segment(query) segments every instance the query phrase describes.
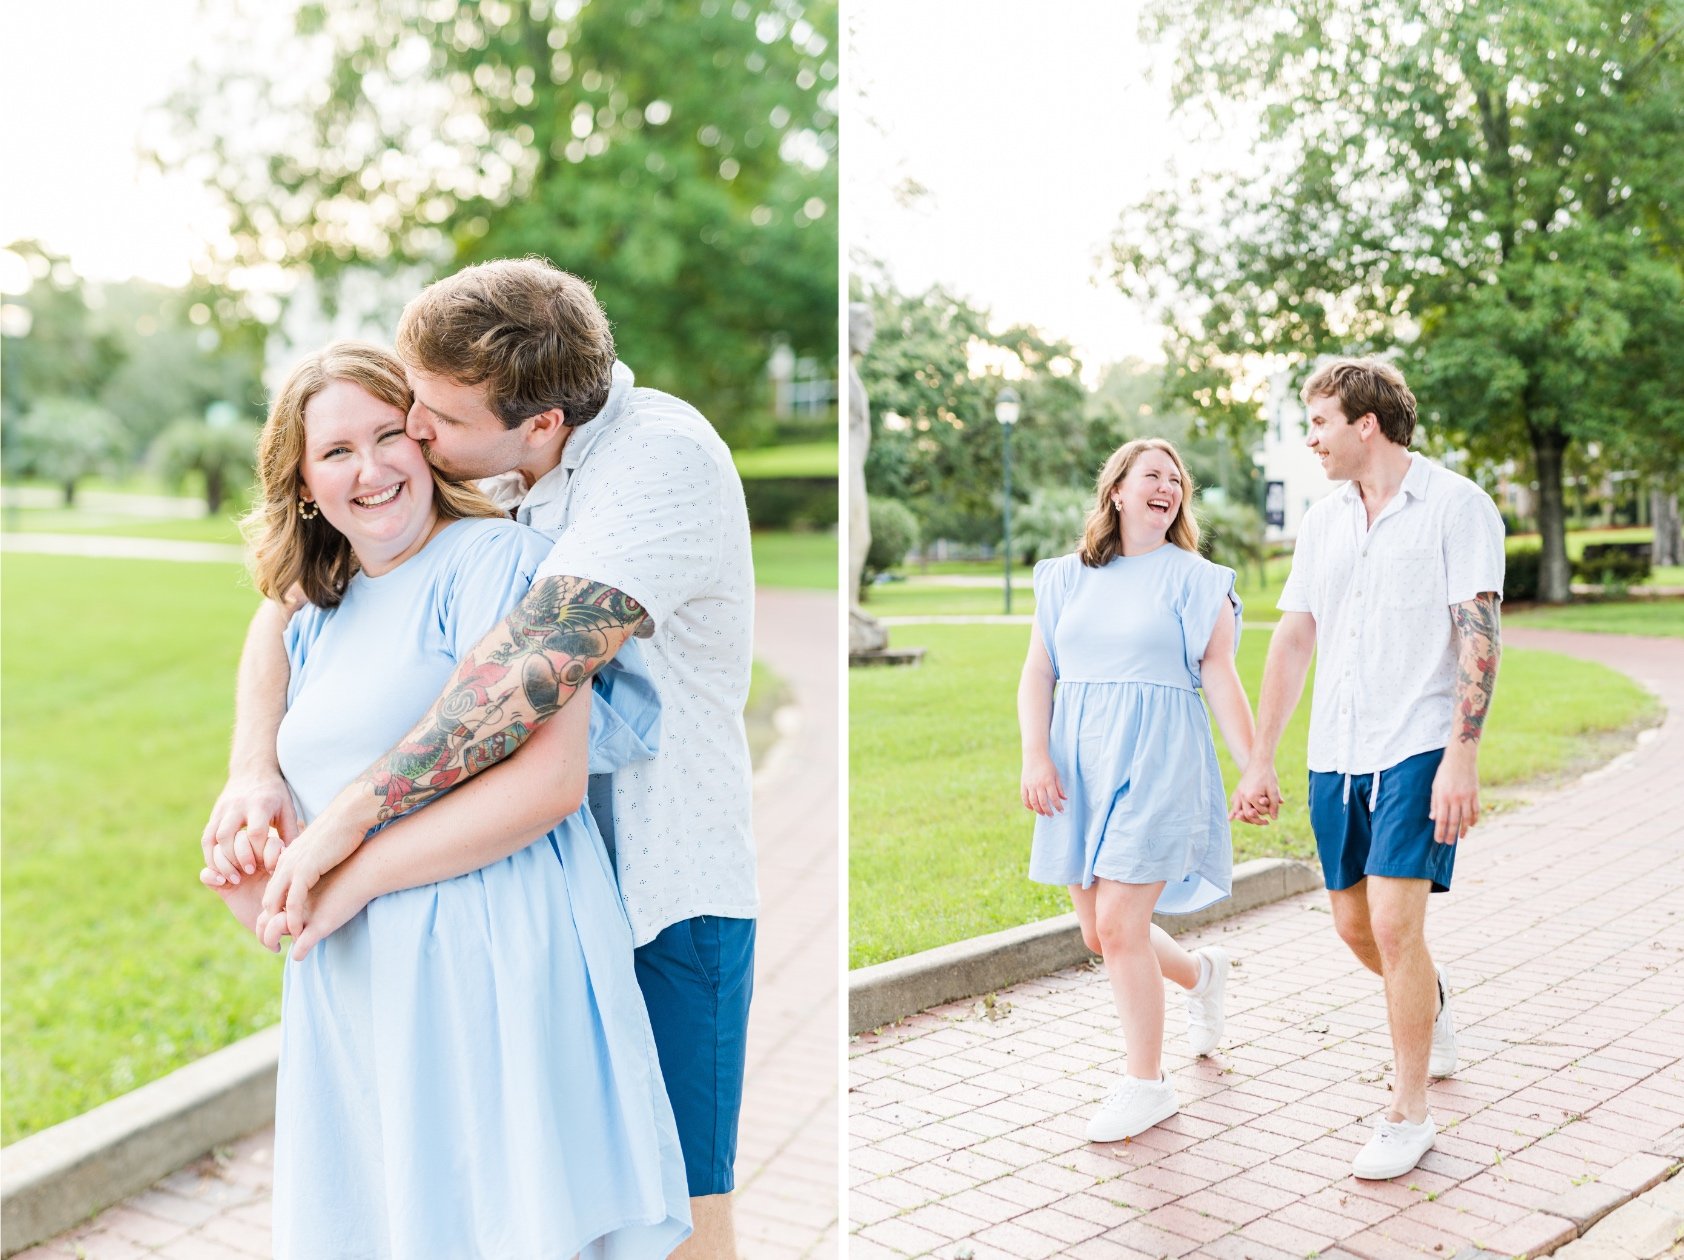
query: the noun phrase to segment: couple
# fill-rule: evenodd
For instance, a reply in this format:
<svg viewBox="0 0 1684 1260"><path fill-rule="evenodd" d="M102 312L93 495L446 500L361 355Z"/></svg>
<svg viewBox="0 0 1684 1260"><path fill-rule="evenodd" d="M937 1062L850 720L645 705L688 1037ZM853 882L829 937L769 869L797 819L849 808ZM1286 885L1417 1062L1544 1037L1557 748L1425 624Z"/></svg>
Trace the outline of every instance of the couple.
<svg viewBox="0 0 1684 1260"><path fill-rule="evenodd" d="M231 776L205 830L203 876L272 950L288 935L276 1119L274 1249L278 1257L626 1257L735 1254L730 1205L752 973L756 896L743 706L749 684L753 582L744 496L726 448L701 415L674 397L635 387L589 285L532 258L477 265L429 287L403 311L395 354L341 341L301 362L275 399L259 448L259 499L248 522L254 578L268 600L254 619L241 663Z"/></svg>
<svg viewBox="0 0 1684 1260"><path fill-rule="evenodd" d="M1174 446L1154 438L1127 443L1106 462L1080 550L1035 567L1036 618L1017 698L1023 749L1022 801L1037 816L1030 878L1068 886L1086 945L1103 956L1126 1042L1129 1069L1087 1127L1093 1142L1129 1138L1176 1114L1180 1103L1161 1067L1164 977L1187 991L1190 1050L1201 1057L1220 1045L1230 956L1217 946L1190 953L1150 920L1153 913L1189 913L1231 893L1230 819L1265 826L1280 810L1274 755L1319 648L1308 749L1310 816L1338 934L1362 964L1383 978L1395 1064L1393 1098L1352 1167L1357 1178L1390 1179L1411 1170L1433 1145L1436 1130L1426 1102L1427 1077L1454 1072L1457 1055L1445 973L1432 962L1424 932L1428 893L1449 890L1457 842L1478 819L1477 753L1496 678L1504 557L1502 521L1488 496L1471 482L1407 450L1416 426L1416 401L1396 369L1378 360L1341 360L1319 369L1304 386L1310 448L1341 487L1303 517L1266 664L1256 725L1235 667L1241 609L1232 571L1200 558L1190 478ZM1231 798L1225 797L1200 689L1242 775Z"/></svg>

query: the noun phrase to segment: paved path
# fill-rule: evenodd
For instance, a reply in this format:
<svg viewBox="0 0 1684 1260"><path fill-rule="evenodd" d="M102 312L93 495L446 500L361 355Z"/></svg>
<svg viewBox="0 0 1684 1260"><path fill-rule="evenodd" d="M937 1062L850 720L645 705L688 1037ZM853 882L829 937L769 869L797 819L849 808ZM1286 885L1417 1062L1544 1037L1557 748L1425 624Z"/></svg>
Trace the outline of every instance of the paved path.
<svg viewBox="0 0 1684 1260"><path fill-rule="evenodd" d="M795 702L780 740L756 776L754 801L763 913L758 932L756 992L751 1023L746 1094L738 1161L737 1223L743 1260L833 1256L840 1250L838 1201L840 993L838 794L838 603L829 593L760 591L754 654L792 686ZM73 1256L88 1260L248 1260L269 1255L270 1129L168 1178L65 1235L24 1253L17 1260Z"/></svg>
<svg viewBox="0 0 1684 1260"><path fill-rule="evenodd" d="M1166 1066L1182 1092L1183 1113L1130 1143L1087 1144L1083 1124L1120 1069L1122 1045L1103 972L1077 967L999 993L992 1004L954 1003L857 1039L852 1050L850 1124L850 1260L909 1254L986 1258L1193 1256L1270 1259L1541 1254L1579 1235L1582 1225L1663 1177L1684 1154L1684 643L1517 629L1509 642L1591 656L1618 665L1661 694L1669 713L1658 737L1574 786L1484 823L1466 843L1453 893L1433 901L1428 934L1450 971L1464 1067L1429 1090L1443 1136L1416 1172L1393 1183L1358 1183L1347 1171L1372 1115L1385 1104L1390 1054L1380 985L1336 941L1321 893L1288 899L1192 934L1194 942L1219 941L1237 956L1224 1052L1204 1061L1188 1060L1181 1003L1170 1005Z"/></svg>

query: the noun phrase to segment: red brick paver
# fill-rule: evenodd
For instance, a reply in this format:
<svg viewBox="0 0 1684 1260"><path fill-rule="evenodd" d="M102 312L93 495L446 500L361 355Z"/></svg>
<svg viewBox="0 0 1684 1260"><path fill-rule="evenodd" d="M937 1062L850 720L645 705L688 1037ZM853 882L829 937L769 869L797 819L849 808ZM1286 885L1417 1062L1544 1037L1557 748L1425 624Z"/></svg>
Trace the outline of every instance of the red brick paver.
<svg viewBox="0 0 1684 1260"><path fill-rule="evenodd" d="M1658 692L1669 709L1663 728L1606 769L1483 823L1463 845L1453 893L1432 899L1428 938L1451 975L1462 1068L1428 1092L1442 1138L1414 1173L1391 1183L1361 1183L1348 1174L1370 1116L1386 1104L1390 1052L1381 987L1335 938L1322 893L1291 898L1192 934L1194 943L1220 942L1236 956L1224 1050L1203 1061L1185 1055L1182 1005L1171 1002L1165 1062L1183 1097L1181 1115L1131 1142L1097 1145L1082 1140L1084 1120L1120 1070L1123 1048L1108 988L1097 965L1069 969L1004 991L991 1008L956 1002L856 1039L850 1061L850 1256L933 1254L950 1260L1049 1256L1448 1257L1475 1248L1506 1256L1544 1254L1580 1233L1581 1224L1661 1177L1684 1156L1684 651L1680 642L1511 630L1509 642L1606 660Z"/></svg>
<svg viewBox="0 0 1684 1260"><path fill-rule="evenodd" d="M838 1047L841 1043L838 881L838 604L832 595L762 590L758 595L755 654L794 691L794 722L756 777L754 801L762 913L757 932L756 980L737 1171L736 1218L743 1260L833 1256L840 1251ZM132 1260L258 1260L269 1255L272 1130L264 1130L199 1163L14 1260Z"/></svg>

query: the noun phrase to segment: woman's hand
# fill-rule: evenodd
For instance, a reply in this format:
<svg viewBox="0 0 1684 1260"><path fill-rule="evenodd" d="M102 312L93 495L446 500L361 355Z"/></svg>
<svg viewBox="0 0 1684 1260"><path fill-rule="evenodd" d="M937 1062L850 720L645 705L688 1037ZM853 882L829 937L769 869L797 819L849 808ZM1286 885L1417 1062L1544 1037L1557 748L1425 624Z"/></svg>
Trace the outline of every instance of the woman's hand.
<svg viewBox="0 0 1684 1260"><path fill-rule="evenodd" d="M323 877L356 851L363 838L361 831L339 825L331 806L319 816L280 854L263 899L263 908L268 914L284 919L283 934L297 939L303 930L307 903L311 891Z"/></svg>
<svg viewBox="0 0 1684 1260"><path fill-rule="evenodd" d="M296 908L301 926L297 931L289 932L288 928L293 919L291 902L287 914L259 913L256 931L266 948L278 953L282 937L289 934L293 937L292 958L301 962L314 946L348 922L365 908L371 897L350 868L342 865L323 877Z"/></svg>
<svg viewBox="0 0 1684 1260"><path fill-rule="evenodd" d="M1043 756L1025 759L1021 781L1020 793L1023 806L1039 815L1048 816L1062 812L1066 798L1056 769L1049 757Z"/></svg>

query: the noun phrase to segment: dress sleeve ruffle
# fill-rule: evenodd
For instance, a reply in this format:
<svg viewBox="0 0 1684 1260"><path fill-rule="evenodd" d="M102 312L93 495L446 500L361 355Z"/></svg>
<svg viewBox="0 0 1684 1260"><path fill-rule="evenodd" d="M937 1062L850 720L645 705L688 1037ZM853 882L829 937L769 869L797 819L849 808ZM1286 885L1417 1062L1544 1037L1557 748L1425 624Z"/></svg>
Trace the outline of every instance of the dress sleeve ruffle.
<svg viewBox="0 0 1684 1260"><path fill-rule="evenodd" d="M1240 636L1242 604L1235 590L1236 575L1233 569L1201 560L1190 571L1180 611L1187 668L1196 686L1202 685L1201 665L1221 615L1231 615L1234 620L1236 655Z"/></svg>
<svg viewBox="0 0 1684 1260"><path fill-rule="evenodd" d="M1055 678L1060 674L1055 645L1054 631L1063 606L1067 599L1081 561L1079 553L1073 553L1038 562L1033 569L1033 589L1036 601L1035 622L1053 667Z"/></svg>
<svg viewBox="0 0 1684 1260"><path fill-rule="evenodd" d="M594 775L614 772L629 764L653 758L659 744L660 704L654 680L643 660L640 644L627 640L615 657L598 671L592 683L588 772Z"/></svg>

